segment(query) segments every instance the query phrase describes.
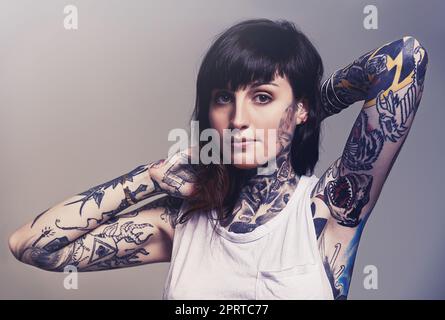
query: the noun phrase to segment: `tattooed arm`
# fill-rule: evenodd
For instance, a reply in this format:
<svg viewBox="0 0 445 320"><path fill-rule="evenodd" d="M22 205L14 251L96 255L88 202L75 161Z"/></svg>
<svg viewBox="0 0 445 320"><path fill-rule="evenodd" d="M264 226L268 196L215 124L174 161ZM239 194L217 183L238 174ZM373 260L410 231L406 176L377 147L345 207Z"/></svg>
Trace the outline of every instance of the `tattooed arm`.
<svg viewBox="0 0 445 320"><path fill-rule="evenodd" d="M160 194L161 190L154 185L148 173L148 165L142 165L127 173L117 178L94 187L77 195L73 196L41 213L32 221L18 229L10 238L9 244L12 252L17 259L28 263L33 262L28 259L24 261L29 255L37 259L46 259L45 255L55 252L92 230L132 205L152 195ZM43 260L39 267L44 267Z"/></svg>
<svg viewBox="0 0 445 320"><path fill-rule="evenodd" d="M110 219L91 231L86 233L74 241L59 249L58 245L54 246L54 240L42 247L32 246L25 248L21 254L20 261L48 271L63 271L65 266L70 265L76 267L78 271L94 271L135 266L151 263L170 261L173 234L175 225L175 219L183 200L167 196L153 201L137 209ZM63 241L56 238L57 242Z"/></svg>
<svg viewBox="0 0 445 320"><path fill-rule="evenodd" d="M337 71L323 83L321 95L326 117L337 113L357 101L366 100L355 122L348 138L341 157L334 162L320 179L312 192L312 206L318 242L335 298L340 299L347 297L359 240L365 223L376 203L387 177L406 139L421 100L428 58L426 51L414 37L405 37L399 40L386 44L363 55L348 66Z"/></svg>
<svg viewBox="0 0 445 320"><path fill-rule="evenodd" d="M168 159L140 166L120 177L99 185L66 200L48 209L39 215L31 222L25 225L12 234L9 240L10 249L16 258L25 263L31 264L43 269L61 271L60 267L67 263L77 264L78 260L70 260L71 255L76 254L81 250L96 252L98 249L97 255L105 254L110 259L114 257L123 257L125 252L129 253L140 249L138 256L144 252L142 246L156 242L160 237L160 231L155 219L149 217L148 208L154 208L145 206L143 212L137 211L116 220L117 215L132 205L151 196L164 193L168 194L168 202L163 202L163 208L164 212L174 213L177 208L179 197L185 196L181 192L185 189L189 192L190 184L185 182L181 183L181 179L185 172L192 172L187 165L179 162L178 158L184 161L179 152ZM105 268L105 262L98 258L90 255L88 261L88 266L94 262L100 262L100 267ZM171 236L173 230L162 227L165 233ZM149 242L149 234L153 234L153 240ZM115 262L108 262L112 268ZM150 214L160 215L158 211ZM109 226L106 221L114 223ZM159 201L154 204L159 206ZM176 182L173 186L171 181Z"/></svg>

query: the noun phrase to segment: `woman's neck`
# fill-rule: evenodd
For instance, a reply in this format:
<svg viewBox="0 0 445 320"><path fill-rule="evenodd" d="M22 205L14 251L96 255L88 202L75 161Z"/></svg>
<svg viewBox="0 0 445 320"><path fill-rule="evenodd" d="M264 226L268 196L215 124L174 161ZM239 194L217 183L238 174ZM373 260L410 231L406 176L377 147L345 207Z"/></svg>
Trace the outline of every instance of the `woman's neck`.
<svg viewBox="0 0 445 320"><path fill-rule="evenodd" d="M237 169L236 173L240 175L240 195L236 203L233 211L231 215L228 219L220 223L224 226L229 226L229 230L238 233L243 233L250 232L258 226L265 223L278 214L286 205L295 189L299 179L294 170L291 164L290 157L290 153L286 152L279 155L276 160L276 168L266 175L258 172L257 168L245 170Z"/></svg>

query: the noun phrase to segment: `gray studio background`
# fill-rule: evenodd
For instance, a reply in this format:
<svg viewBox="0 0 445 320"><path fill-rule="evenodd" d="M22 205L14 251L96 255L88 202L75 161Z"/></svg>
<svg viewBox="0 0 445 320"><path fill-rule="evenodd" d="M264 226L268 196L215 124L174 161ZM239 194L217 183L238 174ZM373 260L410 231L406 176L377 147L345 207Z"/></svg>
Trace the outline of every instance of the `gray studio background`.
<svg viewBox="0 0 445 320"><path fill-rule="evenodd" d="M349 295L349 299L445 299L445 280L443 274L445 258L442 174L444 151L443 123L445 116L443 101L445 30L443 21L444 1L295 1L154 1L72 0L74 1L0 1L0 174L1 178L0 259L0 298L55 299L104 298L160 299L169 264L163 263L118 270L80 274L78 290L66 290L63 286L64 274L48 272L17 262L8 250L7 240L11 232L47 208L70 196L125 173L139 165L165 157L169 146L167 135L172 128L187 128L194 101L196 76L202 57L216 35L227 27L243 19L264 17L294 21L311 39L324 59L325 77L367 51L406 35L413 35L426 47L430 59L423 99L410 134L386 183L362 236ZM357 104L325 121L323 147L316 173L318 177L340 154L361 105ZM79 30L71 31L63 29L63 6L76 4L79 14ZM376 5L379 11L379 30L365 30L363 8L369 4ZM374 264L378 269L378 290L365 290L363 268Z"/></svg>

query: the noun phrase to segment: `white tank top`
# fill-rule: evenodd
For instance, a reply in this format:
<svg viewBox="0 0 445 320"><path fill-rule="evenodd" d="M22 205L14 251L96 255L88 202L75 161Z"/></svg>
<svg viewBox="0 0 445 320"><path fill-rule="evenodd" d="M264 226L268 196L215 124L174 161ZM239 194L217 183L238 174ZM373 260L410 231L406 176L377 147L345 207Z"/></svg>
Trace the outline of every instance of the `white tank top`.
<svg viewBox="0 0 445 320"><path fill-rule="evenodd" d="M310 205L310 193L318 179L315 175L309 176L302 175L298 183L296 189L283 210L270 220L248 233L241 234L227 231L205 214L194 212L186 223L177 225L174 236L170 266L164 287L163 299L194 299L198 300L223 299L333 299L331 287L322 262L317 243ZM187 202L185 200L178 215L183 213ZM216 218L216 211L211 211L212 216ZM216 232L213 232L213 227L216 223Z"/></svg>

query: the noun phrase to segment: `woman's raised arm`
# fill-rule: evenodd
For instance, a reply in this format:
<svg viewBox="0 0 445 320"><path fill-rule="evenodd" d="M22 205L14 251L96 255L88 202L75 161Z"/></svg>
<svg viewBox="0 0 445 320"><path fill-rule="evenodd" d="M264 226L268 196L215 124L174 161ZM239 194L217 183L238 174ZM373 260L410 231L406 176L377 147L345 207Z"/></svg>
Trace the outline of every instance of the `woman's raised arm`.
<svg viewBox="0 0 445 320"><path fill-rule="evenodd" d="M364 54L345 67L336 71L322 84L321 97L326 117L336 114L358 101L366 100L354 123L344 146L342 154L325 172L315 186L312 192L314 219L317 227L316 231L320 249L336 300L347 297L359 241L366 222L374 208L389 174L410 131L422 97L428 61L427 51L413 36L406 36L400 39L385 44Z"/></svg>

